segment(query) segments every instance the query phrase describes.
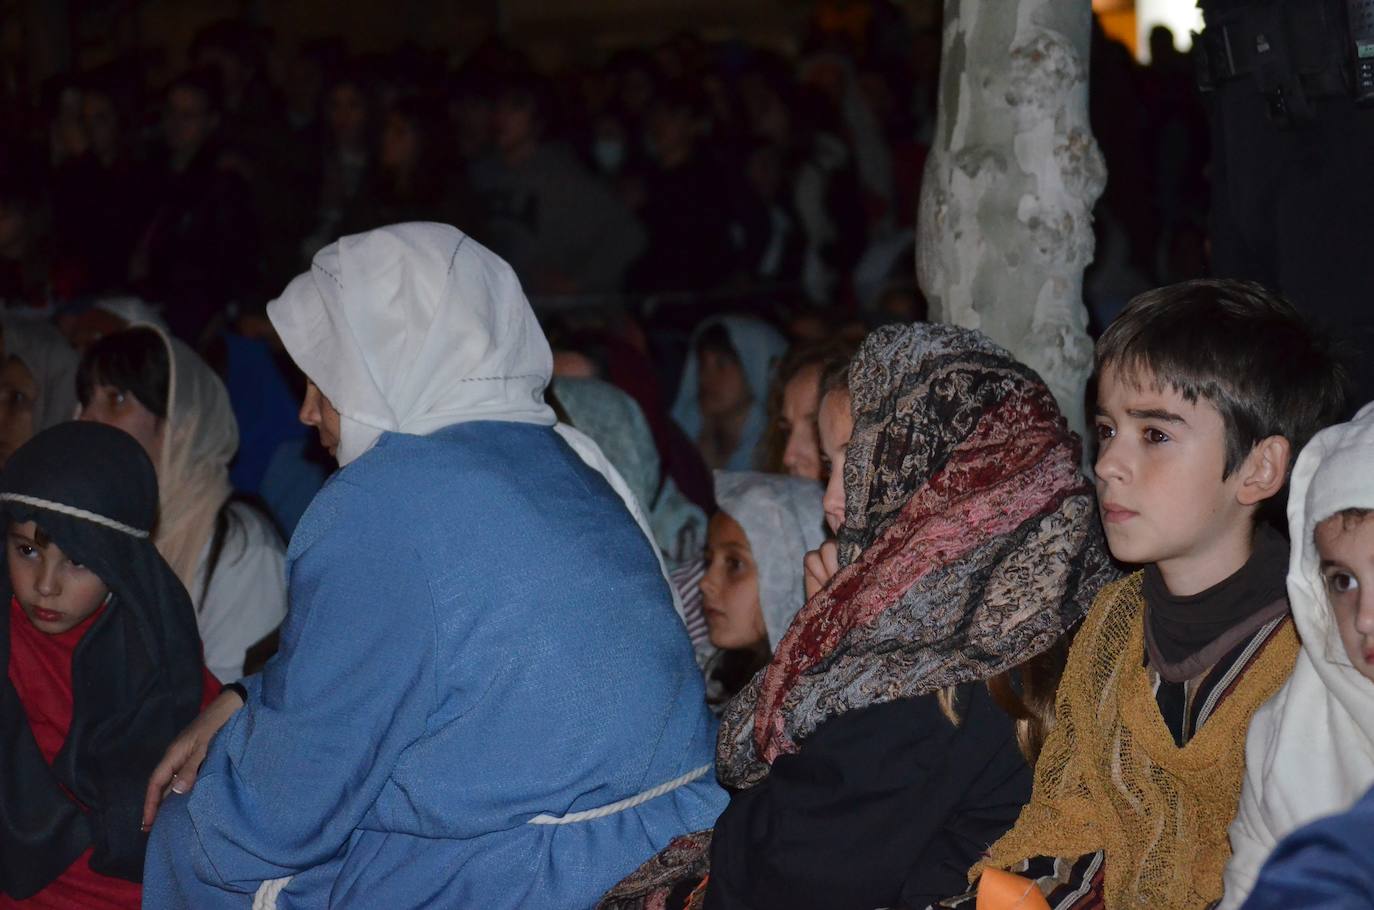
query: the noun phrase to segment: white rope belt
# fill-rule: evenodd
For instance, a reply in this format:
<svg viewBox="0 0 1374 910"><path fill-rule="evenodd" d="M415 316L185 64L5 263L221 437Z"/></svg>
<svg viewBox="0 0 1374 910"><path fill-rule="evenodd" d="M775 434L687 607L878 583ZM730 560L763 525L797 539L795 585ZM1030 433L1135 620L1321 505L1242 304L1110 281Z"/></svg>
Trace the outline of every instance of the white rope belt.
<svg viewBox="0 0 1374 910"><path fill-rule="evenodd" d="M149 532L84 509L40 498L14 493L0 494L0 501L12 501L86 520L140 539L149 538Z"/></svg>
<svg viewBox="0 0 1374 910"><path fill-rule="evenodd" d="M543 825L563 825L598 819L636 807L702 778L712 770L713 764L708 763L660 785L625 799L600 807L559 816L540 814L528 820L528 824Z"/></svg>
<svg viewBox="0 0 1374 910"><path fill-rule="evenodd" d="M705 764L665 783L630 797L598 808L581 811L562 816L539 815L530 819L527 823L538 825L562 825L597 819L633 808L702 778L712 770L713 764ZM291 876L262 882L253 899L252 910L274 910L280 894L291 881Z"/></svg>
<svg viewBox="0 0 1374 910"><path fill-rule="evenodd" d="M255 894L251 910L276 910L277 899L286 886L292 881L292 877L284 877L263 882Z"/></svg>

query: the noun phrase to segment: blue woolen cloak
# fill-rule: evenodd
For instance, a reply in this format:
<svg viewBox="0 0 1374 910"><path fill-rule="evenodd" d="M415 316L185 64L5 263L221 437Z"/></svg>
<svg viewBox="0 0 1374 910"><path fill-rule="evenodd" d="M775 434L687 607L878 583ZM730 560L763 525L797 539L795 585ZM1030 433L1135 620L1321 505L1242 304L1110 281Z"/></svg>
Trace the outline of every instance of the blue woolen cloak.
<svg viewBox="0 0 1374 910"><path fill-rule="evenodd" d="M216 736L191 796L164 803L152 836L145 875L145 908L247 908L262 881L293 876L276 906L287 908L585 907L678 834L710 827L727 800L712 774L628 810L567 825L530 824L534 816L560 816L613 804L712 763L715 734L690 646L650 544L603 478L583 464L550 427L482 420L455 425L426 436L390 434L328 482L302 519L289 546L289 609L279 654L248 684L249 701Z"/></svg>

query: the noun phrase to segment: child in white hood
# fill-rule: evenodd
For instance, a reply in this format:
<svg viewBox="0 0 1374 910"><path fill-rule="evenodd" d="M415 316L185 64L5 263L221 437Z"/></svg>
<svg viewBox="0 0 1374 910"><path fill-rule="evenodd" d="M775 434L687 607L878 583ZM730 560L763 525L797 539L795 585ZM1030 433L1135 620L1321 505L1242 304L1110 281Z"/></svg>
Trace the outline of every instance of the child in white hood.
<svg viewBox="0 0 1374 910"><path fill-rule="evenodd" d="M710 519L705 557L705 575L699 583L712 646L721 649L706 667L709 703L721 705L747 684L757 671L765 667L797 612L805 605L803 556L824 541L821 485L813 480L765 473L716 471L715 494L720 510Z"/></svg>
<svg viewBox="0 0 1374 910"><path fill-rule="evenodd" d="M1229 828L1233 854L1225 872L1225 893L1220 910L1239 907L1253 888L1262 863L1284 835L1316 818L1344 811L1374 783L1374 405L1366 405L1353 420L1318 433L1300 455L1292 474L1288 513L1292 543L1287 588L1302 647L1293 674L1281 690L1255 714L1247 738L1246 778L1237 817Z"/></svg>

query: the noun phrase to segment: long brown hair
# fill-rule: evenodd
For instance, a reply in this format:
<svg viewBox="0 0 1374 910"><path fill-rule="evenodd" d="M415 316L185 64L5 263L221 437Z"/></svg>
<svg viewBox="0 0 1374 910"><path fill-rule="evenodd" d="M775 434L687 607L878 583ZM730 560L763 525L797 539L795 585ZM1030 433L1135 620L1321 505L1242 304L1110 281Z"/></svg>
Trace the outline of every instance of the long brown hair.
<svg viewBox="0 0 1374 910"><path fill-rule="evenodd" d="M771 473L787 473L782 462L787 443L787 435L781 428L781 418L785 388L789 382L805 369L815 366L820 368L822 376L833 369L846 367L856 349L856 345L838 338L793 347L781 361L769 390L767 405L768 424L760 444L760 463L765 471Z"/></svg>
<svg viewBox="0 0 1374 910"><path fill-rule="evenodd" d="M985 684L992 698L1005 713L1015 721L1018 746L1029 763L1034 766L1045 740L1055 721L1055 699L1057 688L1066 665L1069 647L1076 632L1077 626L1067 632L1047 650L1010 670L988 679ZM955 725L961 723L954 697L957 689L950 687L938 691L937 698L942 712ZM1013 677L1020 679L1019 693Z"/></svg>

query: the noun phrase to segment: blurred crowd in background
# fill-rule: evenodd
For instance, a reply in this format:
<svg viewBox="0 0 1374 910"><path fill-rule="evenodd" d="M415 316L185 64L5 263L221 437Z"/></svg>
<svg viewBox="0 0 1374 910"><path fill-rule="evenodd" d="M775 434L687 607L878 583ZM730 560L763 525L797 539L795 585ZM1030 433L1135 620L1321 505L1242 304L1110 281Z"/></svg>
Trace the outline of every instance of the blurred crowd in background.
<svg viewBox="0 0 1374 910"><path fill-rule="evenodd" d="M197 344L259 311L325 242L398 220L437 220L457 225L509 260L544 311L591 307L643 316L646 300L688 311L666 319L680 329L710 311L745 309L785 324L803 315L826 321L920 317L924 308L914 281L912 228L923 164L934 130L940 49L939 30L911 26L896 6L872 4L875 14L859 32L815 18L795 58L738 42L710 43L686 33L614 53L597 66L542 73L519 50L492 39L455 62L442 51L408 46L387 54L352 56L342 39L323 38L287 48L247 22L223 21L202 29L189 48L185 70L167 85L150 84L136 56L53 78L36 98L3 98L8 127L0 146L0 294L8 308L32 307L67 317L100 296L131 293L161 309L175 333ZM1096 30L1092 55L1092 123L1112 175L1098 213L1098 260L1089 279L1090 302L1109 313L1135 290L1205 273L1206 125L1187 62L1160 28L1148 68Z"/></svg>

